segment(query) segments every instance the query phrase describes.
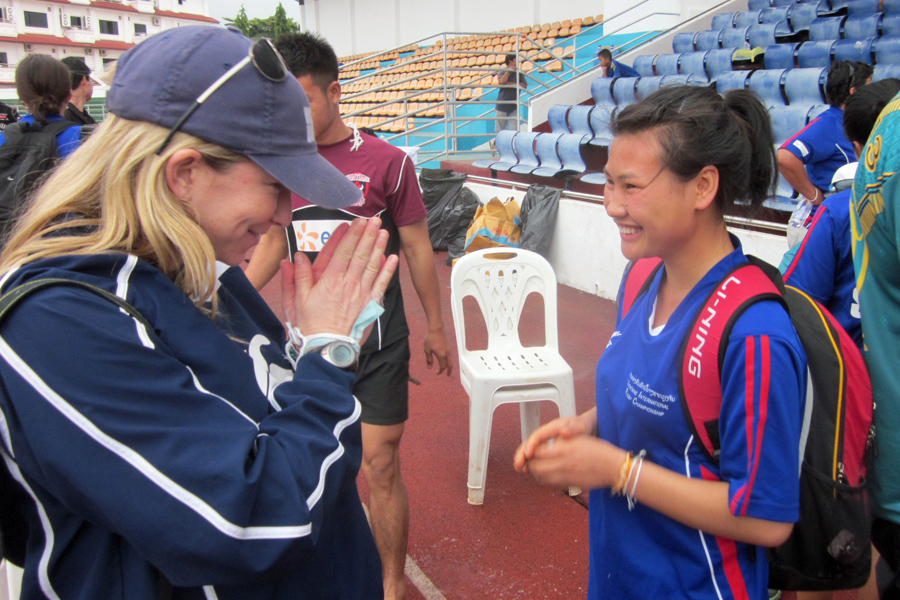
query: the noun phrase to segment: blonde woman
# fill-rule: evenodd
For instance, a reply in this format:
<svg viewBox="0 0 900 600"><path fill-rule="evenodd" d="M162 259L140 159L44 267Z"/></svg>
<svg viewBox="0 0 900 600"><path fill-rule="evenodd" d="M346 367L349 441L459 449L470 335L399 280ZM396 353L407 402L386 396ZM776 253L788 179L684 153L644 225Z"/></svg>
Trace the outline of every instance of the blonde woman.
<svg viewBox="0 0 900 600"><path fill-rule="evenodd" d="M134 309L121 310L113 302L78 287L55 285L23 298L0 322L0 449L6 468L0 480L15 513L1 518L8 550L24 561L23 598L267 598L381 598L380 561L354 485L361 454L359 406L352 394L354 352L358 353L358 316L371 312L396 267L396 257L383 258L386 240L376 219L342 228L314 268L301 257L282 268L284 299L292 326L287 346L284 328L236 266L270 226L289 224L291 191L331 208L357 202L360 192L315 152L306 97L268 40L252 42L232 29L185 26L150 38L121 57L107 102L111 115L38 192L0 258L3 293L47 276L86 282L121 297Z"/></svg>

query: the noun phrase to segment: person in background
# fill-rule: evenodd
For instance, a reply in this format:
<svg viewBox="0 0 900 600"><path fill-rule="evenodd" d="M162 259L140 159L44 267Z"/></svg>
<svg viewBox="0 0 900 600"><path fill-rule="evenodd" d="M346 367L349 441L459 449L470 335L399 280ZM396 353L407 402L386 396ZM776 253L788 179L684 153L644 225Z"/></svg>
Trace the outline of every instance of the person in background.
<svg viewBox="0 0 900 600"><path fill-rule="evenodd" d="M9 125L18 122L19 118L18 110L15 107L0 101L0 132Z"/></svg>
<svg viewBox="0 0 900 600"><path fill-rule="evenodd" d="M613 138L606 167L606 208L619 229L622 253L630 260L661 257L663 266L624 318L620 310L618 324L597 366L597 407L579 416L554 420L538 429L516 452L513 466L547 485L590 488L590 567L587 599L662 598L669 600L768 599L766 549L787 540L799 515L800 440L806 383L807 359L787 312L779 302L767 300L753 304L735 320L721 364L720 460L714 462L703 453L679 404L680 352L695 316L724 276L746 260L739 239L727 231L724 216L739 202L748 200L757 208L771 195L775 173L774 146L768 112L750 90L730 90L723 97L707 87L675 86L663 88L618 112L612 123Z"/></svg>
<svg viewBox="0 0 900 600"><path fill-rule="evenodd" d="M452 374L453 361L441 314L440 288L427 226L427 215L412 162L403 151L346 125L339 114L341 92L336 54L328 42L310 32L280 36L275 42L290 71L304 89L311 105L311 118L318 147L323 156L361 189L363 196L358 203L340 210L323 210L297 195L292 198L293 217L287 228L273 226L255 251L245 272L259 290L273 277L281 260L300 251L315 256L340 223L360 218L380 218L384 228L390 232L388 252L392 254L403 250L414 287L425 312L428 328L423 347L429 369L436 359L439 373ZM369 508L371 525L382 560L385 598L405 598L405 569L409 516L409 503L400 465L400 445L408 416L410 343L399 278L396 274L384 295L384 313L362 350L353 392L362 404L363 459L362 468L369 486Z"/></svg>
<svg viewBox="0 0 900 600"><path fill-rule="evenodd" d="M504 69L498 76L497 80L499 85L496 108L496 132L506 129L513 130L518 130L518 101L519 91L515 86L517 85L523 89L527 89L527 78L518 70L517 56L511 53L506 55L503 65Z"/></svg>
<svg viewBox="0 0 900 600"><path fill-rule="evenodd" d="M598 59L601 70L601 77L639 77L639 73L633 68L613 59L611 51L607 48L603 48L598 51Z"/></svg>
<svg viewBox="0 0 900 600"><path fill-rule="evenodd" d="M96 124L97 122L85 109L85 105L92 99L94 86L91 77L91 70L81 57L69 56L60 61L70 69L72 83L71 88L72 94L64 115L66 119L82 125Z"/></svg>
<svg viewBox="0 0 900 600"><path fill-rule="evenodd" d="M359 202L360 191L318 154L307 120L294 118L310 110L305 96L268 39L250 41L234 28L187 25L153 35L121 56L106 100L110 115L39 189L0 258L0 293L50 276L90 284L130 304L130 311L81 287L56 285L24 297L0 324L0 417L3 489L25 528L23 598L286 600L365 600L382 598L380 561L355 484L361 457L360 407L352 393L361 332L397 267L397 256L384 257L387 238L377 218L339 227L313 267L302 255L280 269L290 338L285 345L285 329L237 266L270 227L289 224L291 191L335 209Z"/></svg>

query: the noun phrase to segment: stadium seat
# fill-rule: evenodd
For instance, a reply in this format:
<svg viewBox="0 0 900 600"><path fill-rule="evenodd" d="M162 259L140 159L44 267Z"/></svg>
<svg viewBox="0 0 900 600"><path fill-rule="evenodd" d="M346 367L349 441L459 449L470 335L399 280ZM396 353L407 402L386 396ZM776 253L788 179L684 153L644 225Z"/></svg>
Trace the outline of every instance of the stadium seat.
<svg viewBox="0 0 900 600"><path fill-rule="evenodd" d="M746 89L752 71L748 70L742 70L723 73L716 79L716 89L720 94L732 89Z"/></svg>
<svg viewBox="0 0 900 600"><path fill-rule="evenodd" d="M813 20L809 27L809 39L813 41L826 40L834 40L841 39L841 33L844 21L847 18L843 16L827 17L820 17Z"/></svg>
<svg viewBox="0 0 900 600"><path fill-rule="evenodd" d="M595 106L590 113L590 123L593 133L593 137L587 142L593 145L608 147L613 136L610 130L610 125L615 109L613 106Z"/></svg>
<svg viewBox="0 0 900 600"><path fill-rule="evenodd" d="M789 6L797 2L799 0L773 0L772 2L772 6L774 7L785 6Z"/></svg>
<svg viewBox="0 0 900 600"><path fill-rule="evenodd" d="M766 69L788 69L796 67L796 54L800 44L798 43L792 43L790 44L777 44L766 47L764 57L764 65Z"/></svg>
<svg viewBox="0 0 900 600"><path fill-rule="evenodd" d="M684 74L690 74L701 75L708 78L706 63L707 56L710 51L704 52L690 52L682 54L678 65L678 72Z"/></svg>
<svg viewBox="0 0 900 600"><path fill-rule="evenodd" d="M568 128L571 133L592 136L593 134L590 123L590 112L595 107L584 105L575 105L570 108L567 117Z"/></svg>
<svg viewBox="0 0 900 600"><path fill-rule="evenodd" d="M769 0L748 0L748 8L751 10L761 10L767 8L771 6Z"/></svg>
<svg viewBox="0 0 900 600"><path fill-rule="evenodd" d="M602 105L615 106L615 99L612 92L612 84L615 79L609 78L604 78L598 77L593 80L591 86L591 93L596 105Z"/></svg>
<svg viewBox="0 0 900 600"><path fill-rule="evenodd" d="M747 38L751 48L759 47L763 48L780 42L780 38L791 35L790 27L787 21L781 21L777 23L765 23L751 26L748 30Z"/></svg>
<svg viewBox="0 0 900 600"><path fill-rule="evenodd" d="M723 30L735 27L734 18L736 13L731 12L716 13L712 18L711 29L716 29Z"/></svg>
<svg viewBox="0 0 900 600"><path fill-rule="evenodd" d="M806 126L810 105L803 106L774 106L769 109L770 118L772 122L774 141L779 146L792 137Z"/></svg>
<svg viewBox="0 0 900 600"><path fill-rule="evenodd" d="M558 141L562 134L543 133L537 137L536 144L536 152L539 159L540 166L532 172L533 175L547 177L552 177L558 174L564 168L558 155L557 148Z"/></svg>
<svg viewBox="0 0 900 600"><path fill-rule="evenodd" d="M843 12L845 13L849 3L849 0L829 0L829 4L831 9L833 13Z"/></svg>
<svg viewBox="0 0 900 600"><path fill-rule="evenodd" d="M693 74L678 74L672 75L663 76L661 82L660 87L675 85L699 85L704 86L709 84L708 80L705 76Z"/></svg>
<svg viewBox="0 0 900 600"><path fill-rule="evenodd" d="M900 14L900 0L884 0L883 7L883 12L885 16L895 14Z"/></svg>
<svg viewBox="0 0 900 600"><path fill-rule="evenodd" d="M833 48L833 58L835 62L847 60L862 62L868 64L873 64L873 37L866 39L844 39L836 41Z"/></svg>
<svg viewBox="0 0 900 600"><path fill-rule="evenodd" d="M760 12L760 23L778 23L782 21L787 21L788 18L789 6L782 6L780 7L774 7L762 9Z"/></svg>
<svg viewBox="0 0 900 600"><path fill-rule="evenodd" d="M836 40L823 40L819 41L808 41L801 44L797 52L797 63L800 68L822 67L829 67L833 61L833 47Z"/></svg>
<svg viewBox="0 0 900 600"><path fill-rule="evenodd" d="M553 132L558 133L570 133L567 121L567 114L572 106L569 105L557 104L550 107L548 111L548 122Z"/></svg>
<svg viewBox="0 0 900 600"><path fill-rule="evenodd" d="M824 4L827 9L827 0L818 0L815 2L791 5L788 10L787 20L793 32L804 31L808 31L810 23L820 15L819 6Z"/></svg>
<svg viewBox="0 0 900 600"><path fill-rule="evenodd" d="M620 77L615 79L612 87L613 95L617 105L621 106L636 102L635 87L639 77Z"/></svg>
<svg viewBox="0 0 900 600"><path fill-rule="evenodd" d="M892 14L888 14L886 13L882 21L882 36L889 36L900 35L900 12Z"/></svg>
<svg viewBox="0 0 900 600"><path fill-rule="evenodd" d="M574 134L560 136L557 147L557 151L563 165L560 175L575 174L580 174L586 171L587 167L581 154L582 137Z"/></svg>
<svg viewBox="0 0 900 600"><path fill-rule="evenodd" d="M672 75L679 74L678 64L682 54L659 54L656 60L655 70L658 75Z"/></svg>
<svg viewBox="0 0 900 600"><path fill-rule="evenodd" d="M727 47L722 49L710 50L707 55L706 63L706 67L709 78L709 81L715 81L721 74L729 72L733 70L732 58L735 50Z"/></svg>
<svg viewBox="0 0 900 600"><path fill-rule="evenodd" d="M655 91L659 89L664 78L663 76L656 76L652 77L641 77L638 81L636 87L636 96L638 101L639 101L645 98Z"/></svg>
<svg viewBox="0 0 900 600"><path fill-rule="evenodd" d="M733 48L731 49L742 48L747 42L747 34L750 27L744 27L740 28L731 28L723 30L721 38L721 46L724 48Z"/></svg>
<svg viewBox="0 0 900 600"><path fill-rule="evenodd" d="M761 18L762 10L746 10L735 13L734 24L735 27L744 27L761 23Z"/></svg>
<svg viewBox="0 0 900 600"><path fill-rule="evenodd" d="M513 146L518 160L516 164L510 167L509 171L514 173L525 174L530 173L540 166L535 149L535 142L540 133L532 132L521 132L515 138L513 142Z"/></svg>
<svg viewBox="0 0 900 600"><path fill-rule="evenodd" d="M695 49L695 39L698 32L679 32L674 35L672 46L675 53L693 52Z"/></svg>
<svg viewBox="0 0 900 600"><path fill-rule="evenodd" d="M879 12L879 0L848 0L847 5L847 14L849 15L866 14Z"/></svg>
<svg viewBox="0 0 900 600"><path fill-rule="evenodd" d="M886 35L875 40L872 45L876 64L895 63L900 63L900 36L896 35Z"/></svg>
<svg viewBox="0 0 900 600"><path fill-rule="evenodd" d="M874 38L879 36L881 31L881 22L883 18L882 13L871 13L867 14L861 14L851 15L846 18L843 25L843 37L847 39L859 39Z"/></svg>
<svg viewBox="0 0 900 600"><path fill-rule="evenodd" d="M824 88L827 78L828 68L798 68L786 71L783 81L784 92L789 105L804 105L821 104L826 102Z"/></svg>
<svg viewBox="0 0 900 600"><path fill-rule="evenodd" d="M633 68L642 76L655 76L654 65L656 55L638 55L633 62Z"/></svg>
<svg viewBox="0 0 900 600"><path fill-rule="evenodd" d="M697 51L704 51L721 48L721 39L723 35L723 30L704 30L697 32L694 42Z"/></svg>
<svg viewBox="0 0 900 600"><path fill-rule="evenodd" d="M876 64L873 76L873 81L877 81L889 78L900 78L900 64Z"/></svg>
<svg viewBox="0 0 900 600"><path fill-rule="evenodd" d="M748 87L759 95L763 102L767 106L778 106L786 104L782 86L783 79L787 70L783 69L774 69L772 70L756 70L749 78Z"/></svg>
<svg viewBox="0 0 900 600"><path fill-rule="evenodd" d="M489 168L497 170L507 171L518 162L513 146L514 139L518 132L513 130L500 130L495 137L495 147L499 154L499 160L489 159L478 160L473 162L473 166L481 168Z"/></svg>

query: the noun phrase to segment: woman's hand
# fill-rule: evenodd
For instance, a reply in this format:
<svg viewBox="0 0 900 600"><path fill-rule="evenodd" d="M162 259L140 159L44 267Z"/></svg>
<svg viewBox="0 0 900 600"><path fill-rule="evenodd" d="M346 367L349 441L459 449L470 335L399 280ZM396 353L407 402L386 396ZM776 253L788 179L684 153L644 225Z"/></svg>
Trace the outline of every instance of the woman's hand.
<svg viewBox="0 0 900 600"><path fill-rule="evenodd" d="M380 229L381 219L356 219L349 226L343 224L337 228L320 253L314 266L303 253L297 253L293 264L286 260L281 263L283 301L287 319L307 336L318 333L348 335L358 316L369 301L381 299L398 264L398 256L383 257L389 233Z"/></svg>

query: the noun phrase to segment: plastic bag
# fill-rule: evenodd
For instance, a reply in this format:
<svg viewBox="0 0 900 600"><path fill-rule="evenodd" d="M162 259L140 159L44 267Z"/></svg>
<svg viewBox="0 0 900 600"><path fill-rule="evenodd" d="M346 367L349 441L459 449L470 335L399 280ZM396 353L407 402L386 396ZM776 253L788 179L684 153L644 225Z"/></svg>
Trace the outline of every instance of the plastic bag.
<svg viewBox="0 0 900 600"><path fill-rule="evenodd" d="M539 185L531 185L526 192L522 202L520 215L521 223L521 248L539 253L546 258L548 254L556 222L559 202L561 195L561 189Z"/></svg>
<svg viewBox="0 0 900 600"><path fill-rule="evenodd" d="M443 222L450 207L461 191L468 175L453 172L448 169L422 169L419 180L425 205L428 212L427 221L432 248L436 251L447 250L449 241L445 236Z"/></svg>
<svg viewBox="0 0 900 600"><path fill-rule="evenodd" d="M495 197L486 204L478 208L473 221L466 234L465 252L469 253L486 248L499 247L519 247L521 231L519 215L520 211L518 203L511 197L505 204Z"/></svg>
<svg viewBox="0 0 900 600"><path fill-rule="evenodd" d="M451 265L453 260L464 255L467 230L475 217L477 210L481 205L477 195L468 188L464 186L459 193L447 207L444 213L439 234L440 238L446 241L447 247L446 265Z"/></svg>

